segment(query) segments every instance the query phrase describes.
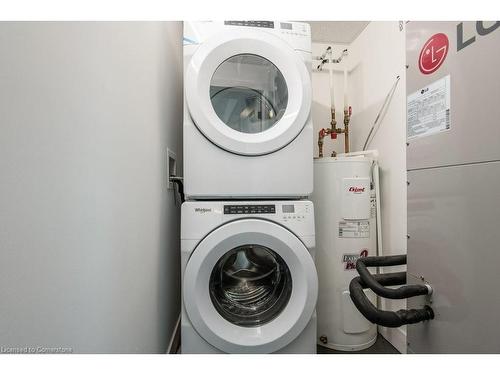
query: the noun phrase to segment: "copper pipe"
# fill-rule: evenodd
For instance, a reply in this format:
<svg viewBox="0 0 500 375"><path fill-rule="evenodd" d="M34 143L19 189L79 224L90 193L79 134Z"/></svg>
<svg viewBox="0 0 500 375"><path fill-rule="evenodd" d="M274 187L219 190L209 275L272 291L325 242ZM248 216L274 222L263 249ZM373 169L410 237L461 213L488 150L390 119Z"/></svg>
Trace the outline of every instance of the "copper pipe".
<svg viewBox="0 0 500 375"><path fill-rule="evenodd" d="M336 119L335 108L331 108L331 123L330 121L331 127L331 132L335 132L336 128L336 123L337 125Z"/></svg>
<svg viewBox="0 0 500 375"><path fill-rule="evenodd" d="M345 153L349 153L349 126L351 111L351 107L347 108L347 106L344 110L344 138L345 146L344 144L345 152Z"/></svg>
<svg viewBox="0 0 500 375"><path fill-rule="evenodd" d="M323 141L325 134L325 129L321 129L318 134L318 143L319 153L318 157L321 158L323 157L323 145L324 141Z"/></svg>
<svg viewBox="0 0 500 375"><path fill-rule="evenodd" d="M318 157L321 158L323 157L323 151L324 137L327 135L332 133L331 129L329 128L323 128L319 131L318 136L318 141L319 153Z"/></svg>
<svg viewBox="0 0 500 375"><path fill-rule="evenodd" d="M349 125L351 113L351 107L346 107L344 110L344 128L342 129L337 127L336 117L334 108L331 109L331 117L330 128L323 128L319 131L318 136L319 159L323 157L323 153L324 137L328 135L333 139L336 139L336 134L344 134L345 141L345 153L349 153ZM334 150L332 153L332 157L336 157L336 153Z"/></svg>

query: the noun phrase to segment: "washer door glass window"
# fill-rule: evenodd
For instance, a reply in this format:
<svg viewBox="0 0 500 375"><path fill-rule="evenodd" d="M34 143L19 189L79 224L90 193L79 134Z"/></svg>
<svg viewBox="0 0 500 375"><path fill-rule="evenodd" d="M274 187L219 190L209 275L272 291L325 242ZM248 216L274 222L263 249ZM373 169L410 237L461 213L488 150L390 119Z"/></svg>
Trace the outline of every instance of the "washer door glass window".
<svg viewBox="0 0 500 375"><path fill-rule="evenodd" d="M225 60L216 70L211 80L210 87L210 96L213 107L218 117L229 127L239 132L251 134L263 132L272 127L279 121L285 112L288 101L288 91L285 79L277 67L268 60L260 56L251 54L240 54Z"/></svg>
<svg viewBox="0 0 500 375"><path fill-rule="evenodd" d="M290 271L282 258L274 251L266 247L258 245L244 245L227 252L216 264L211 274L209 287L211 300L217 310L225 319L234 324L245 327L254 327L263 325L272 320L281 313L289 301L292 290L292 280Z"/></svg>
<svg viewBox="0 0 500 375"><path fill-rule="evenodd" d="M317 276L313 260L307 248L295 234L278 224L259 219L241 219L226 223L211 232L196 246L188 260L183 277L183 301L188 320L200 336L213 346L226 353L269 353L277 351L292 342L304 329L310 321L317 299Z"/></svg>

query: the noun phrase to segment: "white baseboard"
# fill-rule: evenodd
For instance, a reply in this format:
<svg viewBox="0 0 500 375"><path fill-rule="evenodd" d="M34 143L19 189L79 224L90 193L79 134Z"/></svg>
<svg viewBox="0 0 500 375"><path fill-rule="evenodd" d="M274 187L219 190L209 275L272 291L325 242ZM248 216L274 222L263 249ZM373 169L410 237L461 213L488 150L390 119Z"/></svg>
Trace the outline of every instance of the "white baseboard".
<svg viewBox="0 0 500 375"><path fill-rule="evenodd" d="M407 344L406 331L406 327L392 328L383 327L379 326L378 329L380 334L397 349L400 353L405 354L407 353Z"/></svg>

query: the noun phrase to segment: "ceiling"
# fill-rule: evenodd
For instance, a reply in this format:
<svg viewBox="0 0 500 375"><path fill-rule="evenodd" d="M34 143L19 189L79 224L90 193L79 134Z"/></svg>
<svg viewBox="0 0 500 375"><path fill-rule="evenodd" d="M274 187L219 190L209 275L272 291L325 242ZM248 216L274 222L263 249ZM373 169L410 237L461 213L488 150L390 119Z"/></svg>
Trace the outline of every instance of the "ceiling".
<svg viewBox="0 0 500 375"><path fill-rule="evenodd" d="M350 44L364 29L368 25L369 21L307 21L311 26L312 42L324 42L344 44Z"/></svg>

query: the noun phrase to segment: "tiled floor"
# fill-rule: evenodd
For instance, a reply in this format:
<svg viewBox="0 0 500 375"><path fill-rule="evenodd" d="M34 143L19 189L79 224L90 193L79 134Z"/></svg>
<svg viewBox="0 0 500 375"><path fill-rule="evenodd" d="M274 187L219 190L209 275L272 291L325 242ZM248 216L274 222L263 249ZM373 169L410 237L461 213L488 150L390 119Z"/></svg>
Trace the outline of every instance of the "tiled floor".
<svg viewBox="0 0 500 375"><path fill-rule="evenodd" d="M364 350L358 351L352 351L350 352L333 350L322 346L317 345L317 353L320 354L400 354L398 350L395 348L386 340L379 334L377 340L371 347Z"/></svg>

